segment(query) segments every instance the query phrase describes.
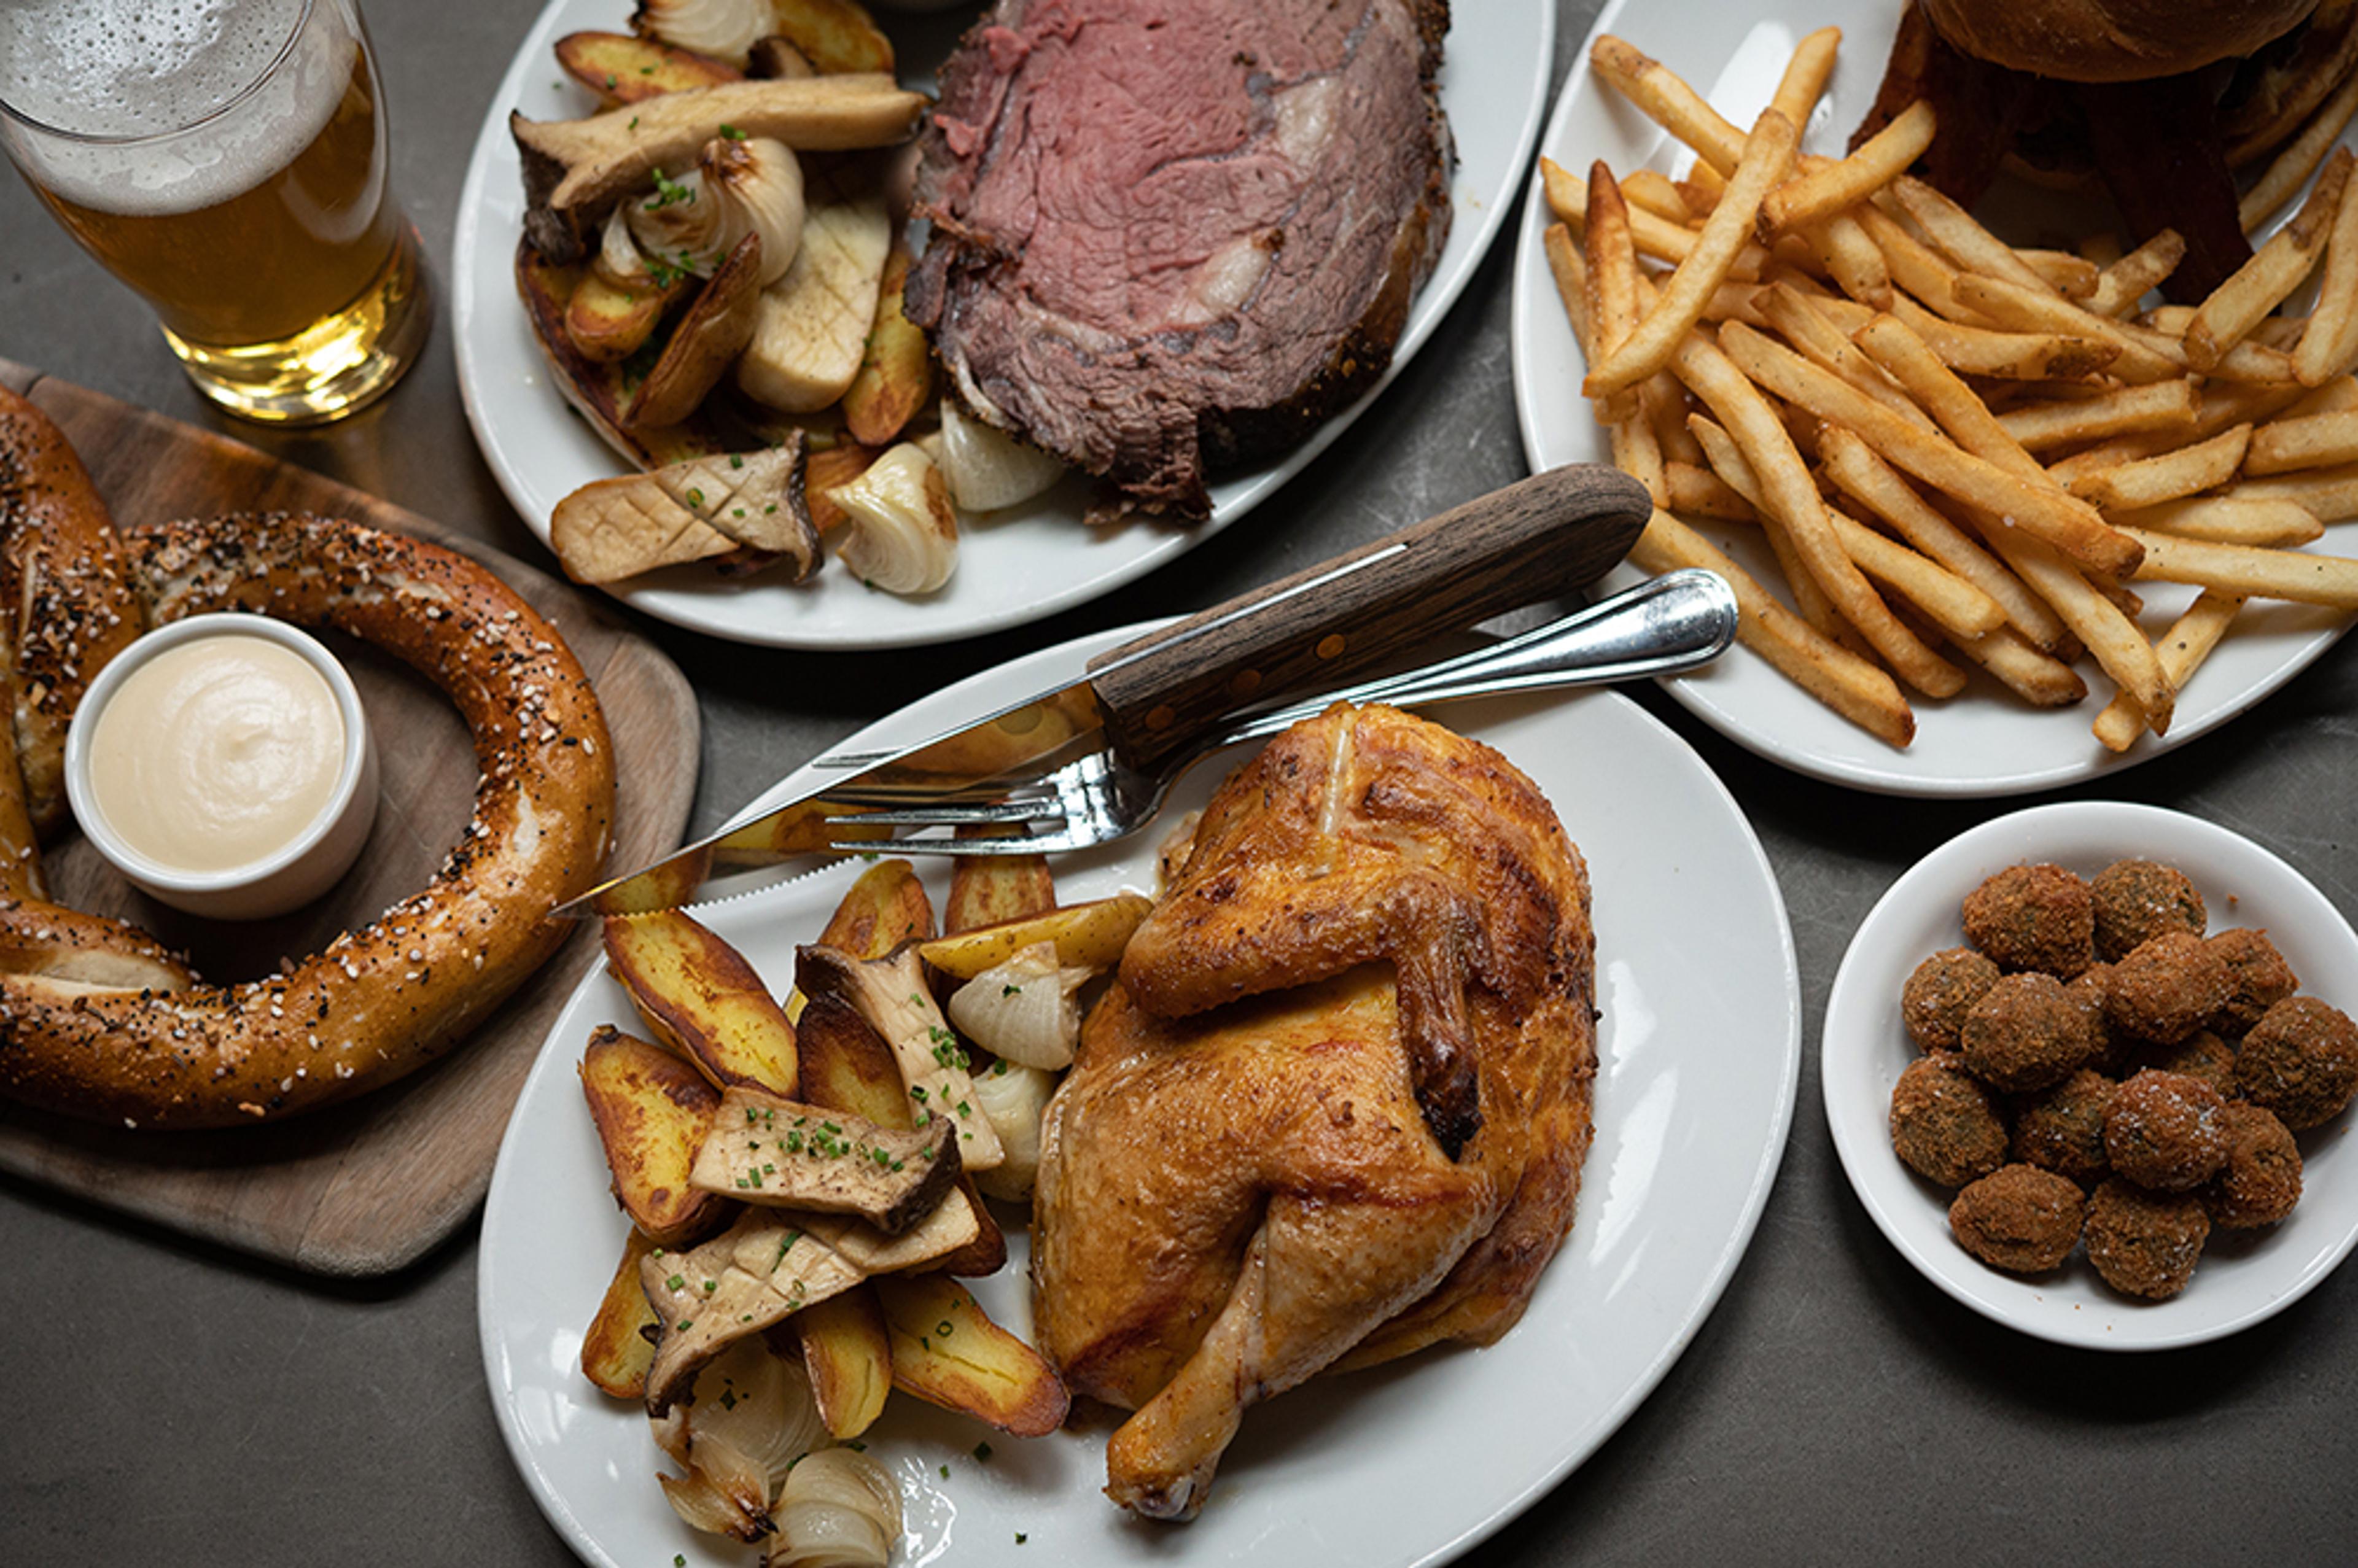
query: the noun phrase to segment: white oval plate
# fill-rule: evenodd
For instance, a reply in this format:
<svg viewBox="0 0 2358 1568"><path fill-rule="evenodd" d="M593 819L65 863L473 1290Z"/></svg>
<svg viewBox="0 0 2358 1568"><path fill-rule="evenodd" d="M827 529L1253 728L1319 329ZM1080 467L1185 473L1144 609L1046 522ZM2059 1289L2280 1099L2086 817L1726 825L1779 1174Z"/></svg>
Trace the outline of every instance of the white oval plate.
<svg viewBox="0 0 2358 1568"><path fill-rule="evenodd" d="M1276 464L1216 483L1212 519L1192 529L1138 520L1098 529L1082 524L1089 487L1072 479L1038 502L998 514L968 529L957 574L943 590L915 599L870 589L833 562L808 584L722 580L708 569L676 568L615 587L616 597L654 618L737 642L800 649L876 649L946 642L1040 620L1127 583L1203 542L1249 512L1341 435L1422 344L1464 288L1506 218L1538 133L1553 56L1554 6L1550 0L1485 0L1455 7L1439 86L1460 159L1451 186L1456 209L1448 243L1411 314L1384 383ZM451 264L452 312L460 382L471 426L508 500L545 544L555 503L584 483L625 470L622 460L567 406L517 302L512 267L524 211L518 158L506 122L513 108L533 118L572 118L590 112L589 94L564 80L550 50L555 38L579 28L621 29L631 9L628 0L552 0L524 43L486 114L465 178Z"/></svg>
<svg viewBox="0 0 2358 1568"><path fill-rule="evenodd" d="M1626 698L1596 693L1457 705L1449 720L1497 746L1538 781L1589 860L1595 899L1600 1027L1595 1128L1574 1230L1520 1325L1494 1347L1424 1354L1387 1368L1313 1382L1249 1413L1200 1519L1176 1528L1129 1519L1102 1496L1104 1429L1022 1442L896 1396L867 1445L902 1481L910 1530L896 1564L1422 1564L1460 1552L1528 1505L1603 1442L1667 1371L1714 1304L1748 1242L1779 1163L1799 1077L1800 993L1790 930L1770 869L1739 808L1686 744ZM630 1003L602 969L586 979L560 1017L516 1107L491 1185L482 1227L478 1306L488 1383L509 1452L549 1519L586 1561L620 1567L752 1561L680 1525L653 1482L659 1461L642 1413L596 1393L578 1370L579 1347L627 1234L575 1077L582 1044L595 1023L631 1024ZM697 912L783 988L795 943L815 935L857 869L854 862ZM1130 627L1033 654L910 707L849 743L906 743L1054 679L1141 629ZM1152 884L1155 833L1057 864L1060 894L1069 902ZM977 1292L998 1320L1028 1334L1027 1238L1011 1227L1011 1263ZM1193 809L1241 758L1230 755L1183 779L1169 812Z"/></svg>
<svg viewBox="0 0 2358 1568"><path fill-rule="evenodd" d="M1963 942L1960 903L1989 874L2023 861L2056 863L2087 877L2123 857L2152 859L2181 869L2205 898L2212 931L2263 926L2311 994L2348 1009L2358 968L2358 935L2328 898L2282 860L2240 835L2193 816L2144 805L2083 801L2033 808L1992 820L1952 839L1906 872L1876 905L1853 938L1835 979L1826 1014L1820 1056L1826 1112L1837 1152L1858 1197L1890 1242L1942 1291L1994 1321L2055 1343L2098 1349L2150 1350L2196 1344L2230 1335L2275 1314L2317 1285L2358 1243L2358 1153L2350 1147L2347 1115L2299 1138L2305 1164L2303 1198L2286 1222L2257 1232L2215 1231L2186 1292L2167 1303L2144 1303L2109 1291L2081 1251L2052 1275L2024 1279L1985 1267L1954 1242L1946 1220L1951 1194L1907 1170L1893 1152L1887 1129L1890 1095L1900 1073L1919 1054L1900 1018L1900 987L1924 957Z"/></svg>
<svg viewBox="0 0 2358 1568"><path fill-rule="evenodd" d="M2169 736L2143 738L2123 754L2106 752L2089 730L2112 687L2087 661L2092 696L2068 710L2034 710L1976 670L1959 697L1938 703L1909 694L1920 721L1912 746L1896 751L1836 716L1741 645L1704 670L1662 680L1670 694L1704 721L1758 755L1812 777L1883 793L1909 795L1992 796L2028 793L2122 769L2198 738L2246 710L2315 660L2345 632L2354 618L2317 608L2253 601L2181 695ZM1744 124L1768 103L1795 38L1823 25L1843 27L1838 70L1804 136L1810 149L1837 155L1877 89L1899 8L1888 0L1825 0L1793 11L1758 0L1611 0L1595 23L1666 62ZM1541 240L1550 217L1536 178L1526 200L1513 277L1513 373L1524 451L1534 470L1567 461L1610 461L1609 444L1578 390L1585 368L1553 287ZM1584 64L1574 67L1541 138L1541 154L1580 172L1601 157L1621 174L1639 167L1682 170L1687 159L1665 133L1599 83ZM1749 571L1773 584L1781 580L1757 529L1697 524ZM2193 589L2139 583L2147 608L2140 625L2157 634L2191 601ZM1623 588L1642 575L1626 567L1600 586ZM2352 554L2346 532L2313 548Z"/></svg>

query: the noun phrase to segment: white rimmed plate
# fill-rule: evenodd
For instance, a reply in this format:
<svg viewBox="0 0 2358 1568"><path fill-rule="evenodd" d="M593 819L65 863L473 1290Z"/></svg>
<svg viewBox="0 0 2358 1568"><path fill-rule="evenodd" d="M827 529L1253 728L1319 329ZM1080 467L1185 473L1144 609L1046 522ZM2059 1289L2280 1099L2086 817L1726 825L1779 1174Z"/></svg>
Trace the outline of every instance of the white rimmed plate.
<svg viewBox="0 0 2358 1568"><path fill-rule="evenodd" d="M2128 766L2198 738L2252 707L2320 656L2350 625L2353 617L2317 608L2253 601L2180 697L2171 733L2113 754L2089 730L2112 687L2087 661L2092 697L2071 709L2034 710L1976 671L1963 694L1941 703L1911 696L1919 723L1913 745L1896 751L1840 719L1742 646L1704 670L1663 679L1669 693L1701 719L1760 756L1816 778L1898 795L1996 796L2047 789ZM1837 70L1804 138L1809 149L1836 155L1875 96L1900 7L1885 0L1828 0L1800 11L1752 0L1610 0L1595 24L1671 65L1739 124L1747 124L1769 100L1795 39L1820 26L1840 26L1844 38ZM1578 390L1585 368L1555 292L1541 239L1551 219L1537 179L1525 204L1513 276L1513 373L1524 449L1534 470L1573 460L1610 461L1607 441ZM1688 158L1668 135L1604 86L1583 63L1574 67L1541 138L1540 153L1577 172L1602 157L1621 175L1639 167L1682 171ZM1773 584L1781 580L1756 529L1698 524L1749 571ZM2192 589L2139 583L2147 608L2140 624L2158 633L2193 599ZM2344 556L2353 549L2345 534L2311 547ZM1625 587L1639 575L1625 567L1600 587Z"/></svg>
<svg viewBox="0 0 2358 1568"><path fill-rule="evenodd" d="M683 567L616 586L617 598L660 620L743 643L803 649L872 649L946 642L1043 619L1134 579L1235 523L1331 443L1381 391L1380 387L1276 464L1216 484L1211 521L1189 530L1139 520L1098 530L1081 524L1087 486L1072 480L1037 502L976 524L963 540L958 571L944 589L914 599L868 589L836 564L799 588L759 579L726 582L707 570ZM550 48L570 30L623 27L630 0L552 0L520 49L487 114L464 180L451 266L452 311L460 381L471 426L505 494L545 543L554 503L585 482L623 471L623 463L565 403L518 305L512 269L524 209L517 154L506 124L512 108L534 118L576 117L590 111L588 93L563 80ZM1394 372L1417 351L1465 287L1506 218L1538 132L1552 61L1555 8L1551 0L1486 0L1455 7L1440 88L1457 147L1453 230L1433 276L1415 301L1394 358ZM904 59L904 75L936 62Z"/></svg>
<svg viewBox="0 0 2358 1568"><path fill-rule="evenodd" d="M1685 743L1624 697L1596 693L1457 705L1450 722L1499 748L1541 784L1588 859L1594 886L1600 1025L1596 1127L1574 1231L1518 1327L1492 1348L1428 1354L1375 1372L1315 1382L1249 1412L1201 1519L1182 1528L1130 1521L1102 1497L1104 1430L1022 1442L896 1398L867 1447L900 1476L911 1528L899 1563L1152 1563L1419 1564L1447 1559L1499 1526L1594 1451L1665 1374L1715 1302L1748 1242L1779 1165L1798 1082L1800 995L1790 935L1772 873L1740 809ZM601 971L586 979L556 1025L515 1109L491 1185L482 1227L479 1306L488 1384L509 1451L548 1518L588 1562L630 1568L671 1562L746 1563L678 1523L652 1480L658 1460L642 1415L593 1391L578 1370L579 1347L626 1235L574 1075L591 1026L633 1022L624 993ZM778 987L787 983L795 944L817 933L858 867L851 863L697 911ZM1143 630L1135 626L1076 641L1003 665L903 710L849 743L905 743L1079 669L1087 657ZM1152 884L1153 835L1058 863L1059 892L1067 902ZM1025 1237L1015 1227L1009 1268L977 1289L999 1320L1028 1329ZM1231 756L1183 779L1170 814L1197 806L1238 760Z"/></svg>
<svg viewBox="0 0 2358 1568"><path fill-rule="evenodd" d="M1825 1107L1837 1152L1859 1198L1888 1240L1936 1286L1981 1314L2041 1339L2093 1349L2151 1350L2202 1343L2260 1323L2310 1291L2358 1244L2358 1155L2347 1139L2348 1114L2299 1137L2305 1164L2303 1198L2288 1220L2258 1232L2215 1232L2187 1291L2164 1303L2143 1303L2110 1292L2080 1252L2052 1275L2021 1278L1987 1268L1955 1243L1945 1219L1951 1194L1907 1171L1892 1150L1887 1127L1890 1095L1900 1073L1918 1054L1899 1017L1900 987L1924 957L1963 942L1960 903L1985 878L2017 862L2051 862L2088 877L2120 858L2146 858L2179 867L2205 898L2213 932L2243 926L2265 928L2309 993L2345 1009L2358 1000L2358 934L2318 889L2277 856L2229 829L2178 812L2127 803L2076 802L2033 808L1992 820L1952 839L1906 872L1877 903L1854 936L1832 988L1820 1053Z"/></svg>

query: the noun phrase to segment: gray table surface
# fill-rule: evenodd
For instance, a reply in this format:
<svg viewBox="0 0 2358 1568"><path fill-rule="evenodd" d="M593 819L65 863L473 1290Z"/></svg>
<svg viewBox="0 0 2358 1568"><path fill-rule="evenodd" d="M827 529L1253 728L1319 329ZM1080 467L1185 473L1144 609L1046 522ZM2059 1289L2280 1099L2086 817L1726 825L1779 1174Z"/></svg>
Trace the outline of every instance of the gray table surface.
<svg viewBox="0 0 2358 1568"><path fill-rule="evenodd" d="M1846 1185L1828 1139L1814 1062L1817 1024L1846 941L1878 894L1915 858L2010 804L1916 804L1863 796L1800 779L1727 744L1649 689L1635 695L1692 742L1752 816L1788 900L1803 981L1807 1053L1788 1150L1758 1237L1721 1303L1657 1391L1585 1465L1467 1559L1483 1564L1718 1561L2350 1561L2358 1548L2358 1273L2347 1268L2270 1323L2212 1346L2136 1357L2058 1350L1994 1326L1938 1293L1884 1242ZM17 1390L0 1433L0 1563L562 1563L570 1558L510 1465L496 1431L477 1346L475 1227L396 1278L340 1287L183 1242L11 1179L0 1179L0 1341ZM647 623L700 693L705 741L695 828L707 828L807 754L952 677L1095 627L1203 606L1522 475L1509 372L1508 243L1492 255L1433 339L1370 414L1259 514L1163 570L1095 604L1015 633L932 651L832 658L749 650ZM545 558L479 458L458 400L446 308L425 362L381 408L328 434L269 436L215 416L179 377L135 297L110 283L49 223L18 179L0 175L0 354L254 443L536 559ZM2347 642L2255 711L2197 744L2085 791L2190 810L2247 834L2302 868L2345 913L2358 914L2358 811L2351 789L2358 645ZM377 0L369 7L395 120L396 183L444 279L464 166L483 109L537 7L528 0ZM1568 70L1597 6L1563 0L1555 71Z"/></svg>

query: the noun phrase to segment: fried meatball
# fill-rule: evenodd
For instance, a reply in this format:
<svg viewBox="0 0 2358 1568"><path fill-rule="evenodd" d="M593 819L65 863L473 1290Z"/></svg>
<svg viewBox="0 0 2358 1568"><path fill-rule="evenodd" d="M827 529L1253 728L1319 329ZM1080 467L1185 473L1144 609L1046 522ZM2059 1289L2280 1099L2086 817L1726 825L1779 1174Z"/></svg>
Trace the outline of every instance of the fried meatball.
<svg viewBox="0 0 2358 1568"><path fill-rule="evenodd" d="M2245 1035L2238 1054L2237 1080L2246 1099L2275 1113L2287 1127L2298 1132L2318 1126L2340 1113L2358 1089L2358 1027L2341 1011L2312 997L2296 996L2274 1003Z"/></svg>
<svg viewBox="0 0 2358 1568"><path fill-rule="evenodd" d="M2228 998L2231 981L2225 962L2200 937L2182 931L2167 933L2145 942L2114 965L2106 994L2107 1022L2115 1031L2167 1045L2182 1042L2204 1025Z"/></svg>
<svg viewBox="0 0 2358 1568"><path fill-rule="evenodd" d="M2302 1162L2295 1137L2271 1111L2251 1105L2230 1105L2227 1109L2229 1156L2225 1168L2200 1195L2213 1223L2224 1228L2248 1228L2275 1224L2289 1215L2302 1194Z"/></svg>
<svg viewBox="0 0 2358 1568"><path fill-rule="evenodd" d="M2227 1099L2236 1099L2240 1092L2235 1086L2235 1051L2221 1035L2204 1028L2176 1045L2149 1045L2138 1055L2138 1066L2201 1079Z"/></svg>
<svg viewBox="0 0 2358 1568"><path fill-rule="evenodd" d="M2131 1070L2136 1043L2125 1035L2115 1035L2105 1018L2105 1006L2113 968L2110 964L2095 963L2066 985L2066 994L2082 1007L2089 1020L2095 1044L2090 1065L2097 1071L2115 1079Z"/></svg>
<svg viewBox="0 0 2358 1568"><path fill-rule="evenodd" d="M2005 1162L2008 1134L1988 1089L1966 1072L1952 1054L1919 1057L1903 1071L1893 1091L1889 1124L1895 1152L1910 1169L1942 1186L1959 1187L1996 1169Z"/></svg>
<svg viewBox="0 0 2358 1568"><path fill-rule="evenodd" d="M2086 1064L2094 1052L2094 1037L2081 1006L2067 996L2064 986L2049 973L2027 972L2005 976L1969 1010L1961 1035L1965 1067L1994 1087L2010 1092L2034 1091L2060 1083Z"/></svg>
<svg viewBox="0 0 2358 1568"><path fill-rule="evenodd" d="M2227 1102L2210 1084L2188 1076L2148 1069L2131 1077L2114 1093L2104 1121L2105 1152L2115 1174L2155 1191L2189 1192L2216 1175L2228 1160Z"/></svg>
<svg viewBox="0 0 2358 1568"><path fill-rule="evenodd" d="M2092 1186L2110 1170L2104 1144L2104 1121L2116 1085L2093 1069L2081 1069L2058 1086L2017 1102L2010 1147L2013 1160L2059 1174L2084 1187Z"/></svg>
<svg viewBox="0 0 2358 1568"><path fill-rule="evenodd" d="M2212 1017L2211 1027L2227 1033L2240 1034L2248 1031L2272 1005L2298 992L2299 981L2264 930L2235 929L2210 937L2208 945L2226 964L2231 982L2228 999Z"/></svg>
<svg viewBox="0 0 2358 1568"><path fill-rule="evenodd" d="M1911 1039L1925 1052L1958 1050L1965 1012L2000 979L1998 966L1974 949L1960 946L1935 953L1919 965L1905 983L1901 995L1902 1017Z"/></svg>
<svg viewBox="0 0 2358 1568"><path fill-rule="evenodd" d="M1992 1267L2017 1273L2039 1273L2060 1266L2077 1244L2082 1227L2083 1196L2077 1184L2050 1171L2020 1163L2007 1165L1963 1188L1950 1206L1949 1217L1953 1234L1966 1251Z"/></svg>
<svg viewBox="0 0 2358 1568"><path fill-rule="evenodd" d="M1965 897L1962 912L1966 938L2006 971L2040 971L2066 980L2077 976L2093 961L2093 906L2088 884L2073 873L2052 864L2018 865L1992 876Z"/></svg>
<svg viewBox="0 0 2358 1568"><path fill-rule="evenodd" d="M2116 1175L2101 1184L2088 1200L2082 1232L2089 1258L2106 1284L2125 1294L2153 1301L2167 1300L2182 1292L2190 1279L2212 1226L2202 1204L2191 1195L2151 1193Z"/></svg>
<svg viewBox="0 0 2358 1568"><path fill-rule="evenodd" d="M2176 869L2147 860L2123 860L2104 869L2090 881L2094 922L2094 941L2097 957L2104 961L2116 961L2150 938L2170 930L2201 935L2208 921L2203 900L2190 881Z"/></svg>

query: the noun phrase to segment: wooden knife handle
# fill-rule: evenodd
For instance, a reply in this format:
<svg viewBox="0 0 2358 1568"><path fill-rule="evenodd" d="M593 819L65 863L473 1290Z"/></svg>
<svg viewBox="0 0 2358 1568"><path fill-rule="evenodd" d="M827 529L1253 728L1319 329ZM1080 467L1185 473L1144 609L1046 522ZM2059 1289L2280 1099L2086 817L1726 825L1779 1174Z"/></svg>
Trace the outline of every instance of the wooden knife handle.
<svg viewBox="0 0 2358 1568"><path fill-rule="evenodd" d="M1644 486L1607 466L1574 463L1539 474L1098 656L1088 667L1114 742L1132 763L1146 764L1235 710L1299 688L1326 686L1497 614L1576 590L1618 564L1651 516Z"/></svg>

